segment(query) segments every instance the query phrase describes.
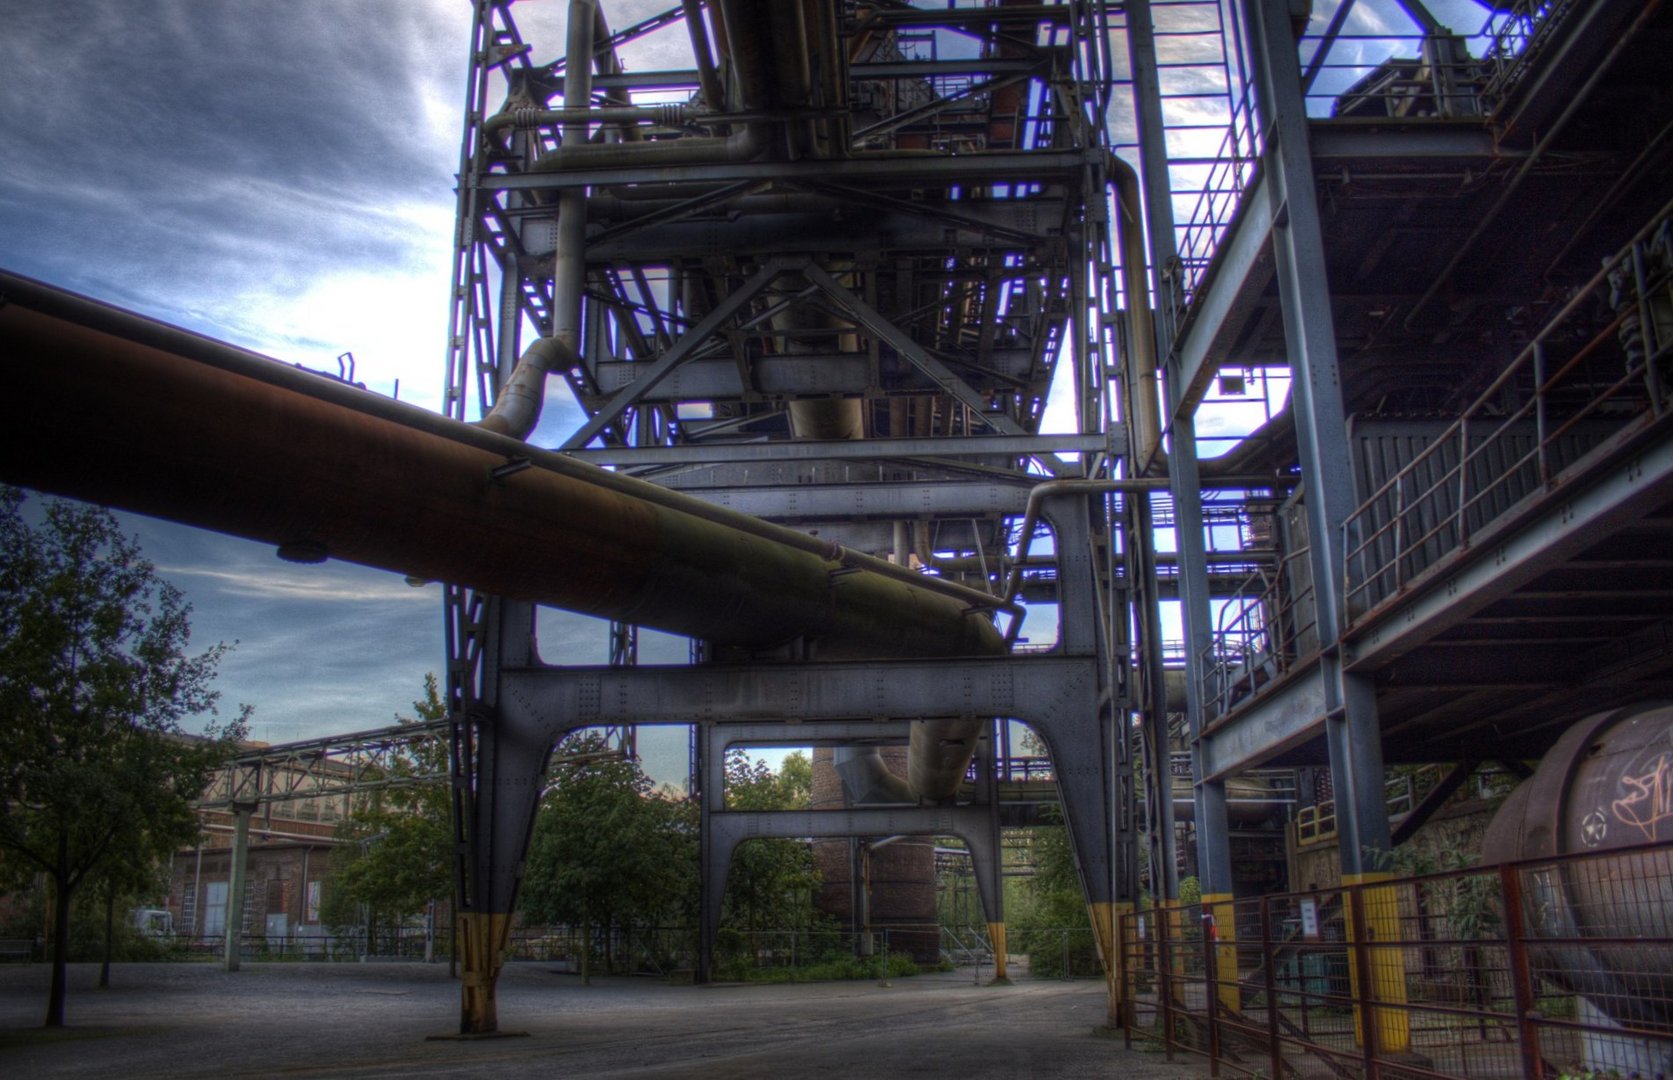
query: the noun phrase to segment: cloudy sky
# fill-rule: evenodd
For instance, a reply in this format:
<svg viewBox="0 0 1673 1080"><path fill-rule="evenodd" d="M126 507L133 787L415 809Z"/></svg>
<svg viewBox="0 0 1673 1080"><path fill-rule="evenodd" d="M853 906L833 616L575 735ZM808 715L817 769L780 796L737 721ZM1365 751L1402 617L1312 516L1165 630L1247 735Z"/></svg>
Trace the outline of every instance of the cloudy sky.
<svg viewBox="0 0 1673 1080"><path fill-rule="evenodd" d="M454 197L472 5L457 0L0 0L0 266L294 363L335 372L338 353L353 352L358 380L376 390L435 409L442 397ZM273 742L383 726L418 696L424 674L444 665L440 589L408 587L398 576L339 563L304 568L280 562L266 546L124 514L152 560L194 603L194 644L238 640L217 681L225 703L255 705L254 736ZM564 3L519 4L518 19L538 50L561 48ZM577 661L603 662L602 645L573 620L555 620L541 629L548 655L572 647ZM652 1L615 7L617 23L663 6Z"/></svg>

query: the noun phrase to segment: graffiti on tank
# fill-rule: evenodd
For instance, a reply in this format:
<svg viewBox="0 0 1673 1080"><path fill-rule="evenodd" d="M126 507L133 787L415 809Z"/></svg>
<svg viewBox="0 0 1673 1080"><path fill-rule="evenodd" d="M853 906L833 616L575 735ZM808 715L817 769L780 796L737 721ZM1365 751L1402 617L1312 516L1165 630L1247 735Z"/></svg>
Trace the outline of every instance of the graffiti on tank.
<svg viewBox="0 0 1673 1080"><path fill-rule="evenodd" d="M1639 829L1647 840L1659 840L1659 825L1673 817L1673 764L1665 752L1658 755L1653 766L1634 775L1622 774L1620 784L1629 794L1612 802L1612 810L1617 820L1624 824Z"/></svg>

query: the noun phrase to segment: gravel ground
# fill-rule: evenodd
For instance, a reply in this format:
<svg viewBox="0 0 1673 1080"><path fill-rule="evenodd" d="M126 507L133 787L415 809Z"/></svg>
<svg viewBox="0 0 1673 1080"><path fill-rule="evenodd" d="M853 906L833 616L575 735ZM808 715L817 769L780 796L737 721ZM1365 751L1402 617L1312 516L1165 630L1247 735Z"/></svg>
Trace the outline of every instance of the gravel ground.
<svg viewBox="0 0 1673 1080"><path fill-rule="evenodd" d="M650 979L600 978L590 987L535 962L509 966L497 986L501 1028L528 1036L468 1041L425 1039L456 1030L459 991L442 964L248 964L232 975L211 964L118 964L109 990L97 990L95 965L72 965L66 1030L41 1030L49 972L45 964L0 966L0 1075L12 1080L39 1077L489 1077L533 1071L600 1077L709 1077L730 1080L791 1076L1089 1077L1153 1080L1206 1076L1205 1070L1122 1048L1122 1041L1092 1034L1105 1015L1102 983L1022 980L1010 987L975 986L967 972L904 978L885 988L869 982L757 986L678 987Z"/></svg>

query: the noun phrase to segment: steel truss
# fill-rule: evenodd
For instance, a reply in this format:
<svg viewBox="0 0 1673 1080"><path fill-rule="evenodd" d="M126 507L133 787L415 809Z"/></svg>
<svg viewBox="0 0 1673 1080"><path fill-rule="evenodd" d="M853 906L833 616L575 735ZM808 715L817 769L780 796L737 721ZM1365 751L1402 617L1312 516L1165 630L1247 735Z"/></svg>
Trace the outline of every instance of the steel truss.
<svg viewBox="0 0 1673 1080"><path fill-rule="evenodd" d="M1030 588L1060 605L1054 655L807 664L815 640L755 651L704 642L692 668L561 667L538 660L529 605L448 590L449 680L461 909L484 916L488 951L512 904L549 748L567 732L592 725L696 724L706 750L762 725L804 725L829 737L868 740L925 718L1026 720L1050 744L1088 897L1108 930L1114 905L1133 900L1136 858L1127 667L1132 530L1119 528L1134 500L1089 490L1033 505L1027 492L1052 477L1117 477L1126 441L1112 395L1119 333L1107 201L1108 11L1103 3L942 7L694 3L620 32L593 18L593 40L545 62L518 28L510 1L478 2L461 168L447 395L450 415L468 420L496 409L529 340L555 339L574 354L550 370L586 413L562 449L644 477L993 594L1021 585L1007 558L1021 531L1050 527L1056 542ZM982 853L994 820L985 805L846 811L831 819L735 814L710 806L712 776L704 787L706 896L722 886L729 849L746 834L851 835L855 831L957 833ZM642 34L685 31L692 44L689 68L625 73L616 56ZM1078 429L1070 436L1038 434L1054 377L1069 387ZM466 993L465 1029L492 1029L492 958ZM562 275L584 264L575 311Z"/></svg>
<svg viewBox="0 0 1673 1080"><path fill-rule="evenodd" d="M215 774L196 806L200 809L229 809L241 805L258 806L434 783L447 779L446 768L428 766L412 752L418 746L443 740L451 729L448 720L399 724L383 728L247 750L228 760Z"/></svg>

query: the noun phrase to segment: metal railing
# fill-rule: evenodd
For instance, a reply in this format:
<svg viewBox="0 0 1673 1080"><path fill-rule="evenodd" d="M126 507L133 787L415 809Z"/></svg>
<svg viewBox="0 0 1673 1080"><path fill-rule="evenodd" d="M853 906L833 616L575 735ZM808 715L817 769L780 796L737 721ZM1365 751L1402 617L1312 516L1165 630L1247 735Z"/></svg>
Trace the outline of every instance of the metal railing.
<svg viewBox="0 0 1673 1080"><path fill-rule="evenodd" d="M1179 178L1201 176L1196 189L1174 189L1175 203L1190 199L1190 209L1183 215L1176 230L1178 266L1165 276L1164 315L1176 329L1194 300L1221 241L1233 221L1246 190L1254 181L1266 139L1255 112L1251 88L1246 87L1240 95L1228 98L1229 119L1216 150L1208 157L1170 159L1170 167Z"/></svg>
<svg viewBox="0 0 1673 1080"><path fill-rule="evenodd" d="M419 926L376 927L369 936L363 927L320 929L317 933L271 934L245 930L239 937L239 955L245 961L445 961L452 948L451 927L438 926L431 931ZM177 959L220 961L225 954L226 936L222 933L180 934L155 940Z"/></svg>
<svg viewBox="0 0 1673 1080"><path fill-rule="evenodd" d="M1308 114L1344 118L1449 118L1490 115L1502 105L1575 4L1545 0L1520 0L1490 14L1478 30L1467 35L1344 31L1344 24L1336 21L1299 39L1297 61L1303 72L1303 97ZM1176 212L1177 263L1164 269L1164 289L1158 303L1175 341L1247 190L1255 182L1266 141L1266 125L1254 106L1252 76L1242 63L1242 29L1235 16L1221 16L1214 28L1222 38L1207 60L1170 62L1168 32L1157 30L1157 47L1162 66L1198 74L1190 93L1163 93L1164 126L1169 136L1170 187ZM1219 145L1209 149L1216 132Z"/></svg>
<svg viewBox="0 0 1673 1080"><path fill-rule="evenodd" d="M1452 766L1429 763L1415 771L1387 777L1385 781L1385 798L1390 820L1410 813L1422 798L1444 778ZM1312 805L1299 808L1295 816L1297 843L1304 844L1325 842L1336 839L1336 811L1334 799L1324 799ZM1471 773L1468 786L1461 788L1454 796L1460 798L1491 799L1504 798L1516 782L1511 773L1490 768L1483 768Z"/></svg>
<svg viewBox="0 0 1673 1080"><path fill-rule="evenodd" d="M1220 716L1267 684L1287 674L1300 659L1318 650L1317 617L1308 563L1310 549L1303 547L1282 557L1273 573L1262 571L1250 577L1221 607L1208 646L1201 655L1204 678L1202 697L1206 716Z"/></svg>
<svg viewBox="0 0 1673 1080"><path fill-rule="evenodd" d="M1673 847L1662 845L1584 853L1308 892L1164 908L1122 917L1119 986L1127 1041L1158 1044L1167 1052L1207 1056L1219 1075L1333 1077L1523 1077L1664 1075L1673 1059Z"/></svg>
<svg viewBox="0 0 1673 1080"><path fill-rule="evenodd" d="M1295 818L1297 844L1319 843L1334 840L1337 834L1336 804L1334 799L1328 799L1297 810ZM1416 804L1421 783L1415 774L1402 774L1385 778L1385 801L1390 819L1410 813Z"/></svg>
<svg viewBox="0 0 1673 1080"><path fill-rule="evenodd" d="M1586 6L1584 0L1514 0L1491 14L1480 35L1489 42L1480 55L1488 76L1483 95L1496 106L1506 99L1520 83L1543 49L1543 43L1564 32L1566 21Z"/></svg>
<svg viewBox="0 0 1673 1080"><path fill-rule="evenodd" d="M1549 319L1523 350L1442 433L1371 494L1343 523L1348 624L1405 589L1420 575L1448 555L1467 548L1483 530L1588 466L1603 427L1611 434L1665 415L1670 403L1667 362L1673 342L1673 202L1668 205Z"/></svg>

